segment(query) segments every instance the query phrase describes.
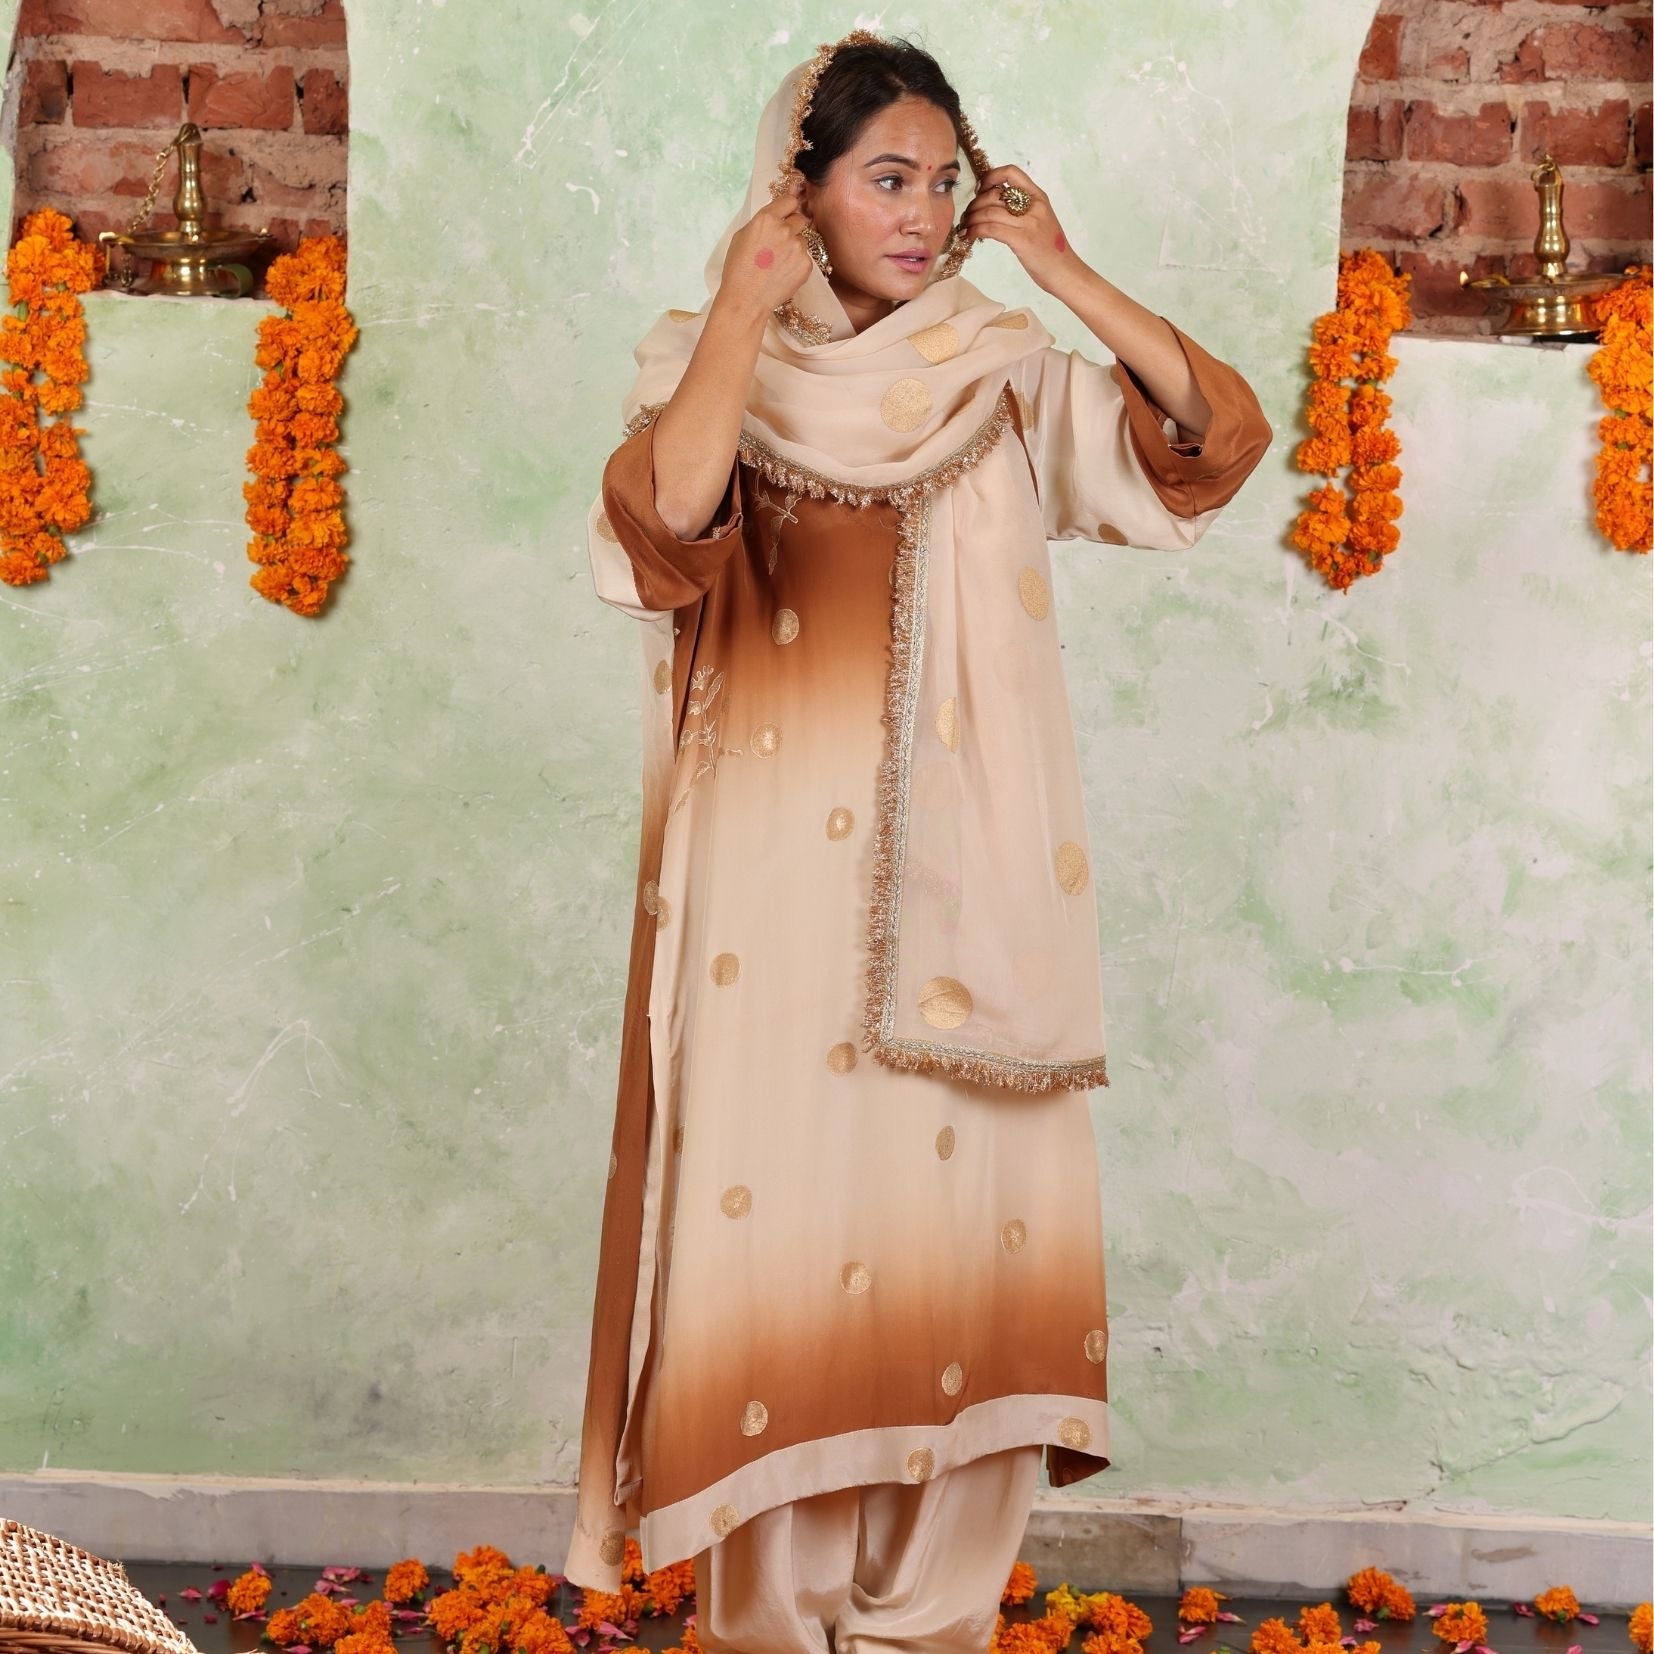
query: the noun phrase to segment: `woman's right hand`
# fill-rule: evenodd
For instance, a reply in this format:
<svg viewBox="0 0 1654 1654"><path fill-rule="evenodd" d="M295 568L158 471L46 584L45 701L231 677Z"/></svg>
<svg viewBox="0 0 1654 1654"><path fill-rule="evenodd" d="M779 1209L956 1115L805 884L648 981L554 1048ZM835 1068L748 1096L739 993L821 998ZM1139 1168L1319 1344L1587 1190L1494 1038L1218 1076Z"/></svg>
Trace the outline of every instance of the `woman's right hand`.
<svg viewBox="0 0 1654 1654"><path fill-rule="evenodd" d="M774 197L735 233L727 250L719 293L756 308L762 316L794 297L814 266L802 234L807 222L802 210L803 175L793 172L790 190Z"/></svg>

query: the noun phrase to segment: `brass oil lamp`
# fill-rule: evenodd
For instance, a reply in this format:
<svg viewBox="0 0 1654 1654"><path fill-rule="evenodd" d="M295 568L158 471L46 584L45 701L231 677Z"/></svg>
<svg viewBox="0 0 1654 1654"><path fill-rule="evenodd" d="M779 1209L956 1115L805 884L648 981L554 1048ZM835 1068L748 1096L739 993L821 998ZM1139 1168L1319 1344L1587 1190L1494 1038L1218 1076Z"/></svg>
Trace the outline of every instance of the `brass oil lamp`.
<svg viewBox="0 0 1654 1654"><path fill-rule="evenodd" d="M1596 339L1600 330L1587 299L1619 285L1621 275L1569 273L1565 269L1570 243L1563 221L1561 171L1548 151L1530 175L1539 196L1540 228L1533 245L1540 269L1533 279L1513 281L1500 274L1471 279L1462 268L1459 273L1460 287L1496 290L1508 301L1508 315L1495 330L1499 335L1563 341Z"/></svg>
<svg viewBox="0 0 1654 1654"><path fill-rule="evenodd" d="M194 122L185 122L171 141L157 154L155 168L142 206L125 231L101 230L97 241L125 250L124 267L116 278L122 291L193 297L247 297L257 284L247 259L274 240L268 229L205 228L206 204L200 177L201 130ZM178 227L162 231L147 228L168 157L175 149L179 155L178 182L172 205ZM148 279L136 280L131 255L152 261Z"/></svg>

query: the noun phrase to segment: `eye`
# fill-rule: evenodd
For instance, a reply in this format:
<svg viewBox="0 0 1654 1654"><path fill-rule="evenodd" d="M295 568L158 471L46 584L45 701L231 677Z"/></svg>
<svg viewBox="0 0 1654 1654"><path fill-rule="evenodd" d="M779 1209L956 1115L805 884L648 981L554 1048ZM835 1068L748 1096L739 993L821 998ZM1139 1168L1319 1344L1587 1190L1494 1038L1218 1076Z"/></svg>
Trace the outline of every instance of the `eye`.
<svg viewBox="0 0 1654 1654"><path fill-rule="evenodd" d="M899 186L903 181L900 175L894 174L890 174L879 177L873 181L878 185L883 185L888 183L895 184Z"/></svg>

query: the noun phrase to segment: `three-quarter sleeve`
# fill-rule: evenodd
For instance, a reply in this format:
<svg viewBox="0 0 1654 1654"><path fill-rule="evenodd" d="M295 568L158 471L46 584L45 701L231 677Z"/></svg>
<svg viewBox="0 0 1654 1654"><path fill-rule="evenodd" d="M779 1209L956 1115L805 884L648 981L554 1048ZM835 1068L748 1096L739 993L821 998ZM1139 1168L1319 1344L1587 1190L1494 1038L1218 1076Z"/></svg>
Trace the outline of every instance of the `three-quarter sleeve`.
<svg viewBox="0 0 1654 1654"><path fill-rule="evenodd" d="M1013 370L1012 382L1048 535L1053 540L1078 538L1154 549L1183 550L1197 542L1218 511L1233 498L1270 445L1273 433L1249 384L1235 368L1215 357L1168 320L1213 417L1198 441L1165 430L1171 420L1125 363L1099 364L1078 353L1049 347L1020 361Z"/></svg>
<svg viewBox="0 0 1654 1654"><path fill-rule="evenodd" d="M724 496L706 532L692 540L679 537L660 517L655 502L654 433L655 421L624 440L610 455L603 472L599 500L592 506L588 543L596 593L604 601L639 619L655 620L705 594L738 541L743 520L739 488L739 462L732 459Z"/></svg>

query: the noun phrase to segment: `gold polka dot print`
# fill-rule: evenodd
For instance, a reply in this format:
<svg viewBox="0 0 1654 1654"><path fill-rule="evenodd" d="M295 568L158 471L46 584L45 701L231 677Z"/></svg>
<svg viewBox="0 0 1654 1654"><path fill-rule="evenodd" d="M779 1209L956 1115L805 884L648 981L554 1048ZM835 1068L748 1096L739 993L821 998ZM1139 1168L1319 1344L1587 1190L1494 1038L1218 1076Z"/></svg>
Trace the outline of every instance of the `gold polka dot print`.
<svg viewBox="0 0 1654 1654"><path fill-rule="evenodd" d="M625 1552L625 1534L623 1530L610 1530L603 1535L599 1550L600 1559L606 1564L618 1564L623 1561Z"/></svg>
<svg viewBox="0 0 1654 1654"><path fill-rule="evenodd" d="M736 1508L726 1502L717 1506L711 1513L709 1520L712 1531L720 1537L725 1537L741 1524Z"/></svg>
<svg viewBox="0 0 1654 1654"><path fill-rule="evenodd" d="M739 963L738 956L731 952L723 952L715 956L710 963L709 970L712 981L719 986L733 984L739 976Z"/></svg>
<svg viewBox="0 0 1654 1654"><path fill-rule="evenodd" d="M953 1155L956 1143L955 1128L951 1125L943 1127L938 1133L935 1140L935 1149L939 1159L946 1161Z"/></svg>
<svg viewBox="0 0 1654 1654"><path fill-rule="evenodd" d="M920 991L919 1009L926 1022L936 1028L953 1028L959 1026L971 1015L974 1005L972 996L964 984L949 976L937 976L926 982Z"/></svg>
<svg viewBox="0 0 1654 1654"><path fill-rule="evenodd" d="M934 1453L929 1447L916 1449L909 1454L906 1462L907 1474L913 1482L922 1482L928 1480L934 1472Z"/></svg>
<svg viewBox="0 0 1654 1654"><path fill-rule="evenodd" d="M941 703L936 715L935 727L938 737L950 751L957 750L959 737L958 724L957 701L955 697L949 697Z"/></svg>
<svg viewBox="0 0 1654 1654"><path fill-rule="evenodd" d="M609 1157L607 1176L611 1179L615 1176L618 1169L618 1160L616 1152L611 1150Z"/></svg>
<svg viewBox="0 0 1654 1654"><path fill-rule="evenodd" d="M779 645L785 645L793 641L798 636L800 628L799 618L796 612L790 608L782 608L775 612L772 622L771 633L773 641Z"/></svg>
<svg viewBox="0 0 1654 1654"><path fill-rule="evenodd" d="M1126 538L1122 532L1112 524L1107 522L1100 522L1097 526L1097 538L1104 543L1123 545L1127 544Z"/></svg>
<svg viewBox="0 0 1654 1654"><path fill-rule="evenodd" d="M1091 1431L1089 1425L1079 1418L1070 1416L1063 1419L1059 1426L1059 1435L1063 1444L1071 1448L1082 1449L1088 1446L1091 1440Z"/></svg>
<svg viewBox="0 0 1654 1654"><path fill-rule="evenodd" d="M840 806L831 810L827 818L826 828L827 838L836 841L846 838L854 828L854 816L852 811L846 807Z"/></svg>
<svg viewBox="0 0 1654 1654"><path fill-rule="evenodd" d="M759 756L773 756L778 750L780 742L780 732L777 726L771 723L765 723L754 729L751 736L750 743L752 752Z"/></svg>
<svg viewBox="0 0 1654 1654"><path fill-rule="evenodd" d="M964 1378L962 1367L958 1362L952 1362L944 1369L940 1380L943 1391L950 1397L958 1395L963 1386Z"/></svg>
<svg viewBox="0 0 1654 1654"><path fill-rule="evenodd" d="M655 690L659 693L667 693L672 685L672 670L671 663L667 660L663 659L656 664L653 675L653 683Z"/></svg>
<svg viewBox="0 0 1654 1654"><path fill-rule="evenodd" d="M679 308L671 308L668 312L669 318L675 322L685 322L695 320L698 312Z"/></svg>
<svg viewBox="0 0 1654 1654"><path fill-rule="evenodd" d="M856 1047L851 1042L841 1042L831 1047L827 1056L827 1066L833 1074L846 1074L855 1068L858 1058Z"/></svg>
<svg viewBox="0 0 1654 1654"><path fill-rule="evenodd" d="M1085 1336L1084 1347L1086 1358L1093 1363L1103 1363L1106 1357L1108 1345L1108 1334L1106 1329L1099 1328L1090 1330Z"/></svg>
<svg viewBox="0 0 1654 1654"><path fill-rule="evenodd" d="M1024 1246L1026 1239L1026 1226L1022 1219L1012 1219L1005 1223L1001 1231L1001 1244L1008 1253L1015 1253Z"/></svg>
<svg viewBox="0 0 1654 1654"><path fill-rule="evenodd" d="M1029 324L1029 318L1027 312L1006 312L994 320L990 325L1015 330L1025 329Z"/></svg>
<svg viewBox="0 0 1654 1654"><path fill-rule="evenodd" d="M851 1261L843 1266L840 1275L840 1285L847 1294L858 1295L866 1291L871 1285L871 1272L865 1264L859 1261Z"/></svg>
<svg viewBox="0 0 1654 1654"><path fill-rule="evenodd" d="M909 343L929 362L934 364L944 362L957 354L960 347L957 331L950 323L943 321L921 330L910 336Z"/></svg>
<svg viewBox="0 0 1654 1654"><path fill-rule="evenodd" d="M1021 391L1015 392L1019 412L1025 431L1034 429L1036 422L1036 417L1034 405L1028 397Z"/></svg>
<svg viewBox="0 0 1654 1654"><path fill-rule="evenodd" d="M618 536L605 512L600 510L597 517L595 526L598 534L601 538L612 543L618 543Z"/></svg>
<svg viewBox="0 0 1654 1654"><path fill-rule="evenodd" d="M1074 841L1064 841L1057 846L1054 859L1057 879L1062 889L1069 894L1077 894L1085 889L1089 875L1087 859L1084 849Z"/></svg>
<svg viewBox="0 0 1654 1654"><path fill-rule="evenodd" d="M923 382L915 378L904 378L898 380L889 387L881 400L880 411L884 423L893 431L903 433L915 430L930 415L932 404L931 394Z"/></svg>
<svg viewBox="0 0 1654 1654"><path fill-rule="evenodd" d="M735 1184L726 1189L720 1199L720 1207L724 1214L733 1219L742 1219L750 1213L752 1206L752 1193L746 1185Z"/></svg>
<svg viewBox="0 0 1654 1654"><path fill-rule="evenodd" d="M1018 573L1018 592L1024 609L1033 619L1042 620L1049 614L1049 593L1045 580L1039 572L1030 566L1024 566Z"/></svg>
<svg viewBox="0 0 1654 1654"><path fill-rule="evenodd" d="M768 1409L762 1401L753 1400L748 1402L744 1410L740 1425L742 1435L753 1436L760 1434L766 1427L769 1421Z"/></svg>

